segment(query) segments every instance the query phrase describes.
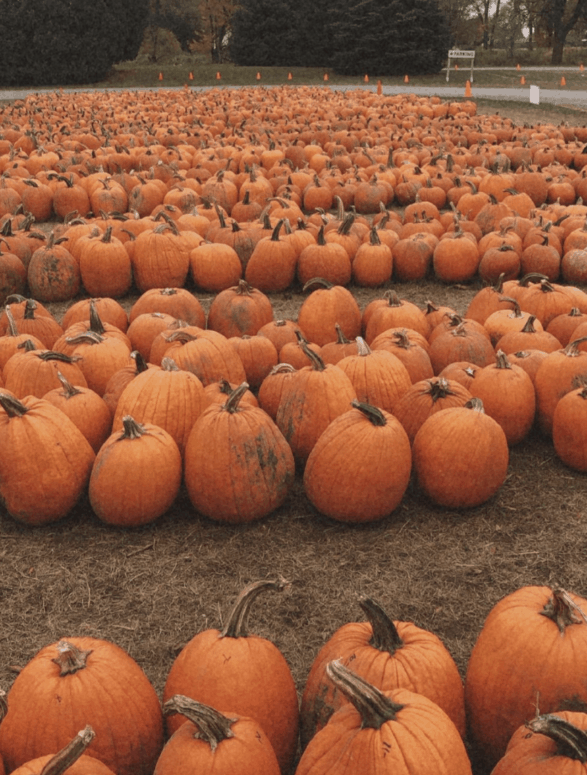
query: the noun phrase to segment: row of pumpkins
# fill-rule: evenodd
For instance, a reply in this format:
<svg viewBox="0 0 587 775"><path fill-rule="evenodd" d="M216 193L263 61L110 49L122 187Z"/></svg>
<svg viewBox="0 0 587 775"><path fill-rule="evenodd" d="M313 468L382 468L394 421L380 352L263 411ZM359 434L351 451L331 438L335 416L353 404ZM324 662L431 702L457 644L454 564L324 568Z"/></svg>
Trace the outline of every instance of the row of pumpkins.
<svg viewBox="0 0 587 775"><path fill-rule="evenodd" d="M407 621L393 621L378 603L366 596L357 600L367 620L344 624L325 642L311 665L300 704L293 678L282 652L268 639L247 633L246 623L253 600L264 591L286 589L287 581L280 579L253 582L242 590L223 628L200 631L186 644L169 669L160 703L152 684L132 657L112 642L90 637L70 637L42 648L19 673L2 704L5 714L0 726L0 772L24 775L186 775L286 775L295 769L295 775L427 775L433 772L472 775L471 760L491 775L584 772L587 755L587 696L585 687L587 600L557 587L533 586L518 588L494 605L470 654L464 685L454 660L438 636Z"/></svg>
<svg viewBox="0 0 587 775"><path fill-rule="evenodd" d="M413 475L420 492L439 505L461 508L479 505L494 495L506 479L510 447L524 441L535 423L552 442L563 463L579 471L587 471L587 295L577 287L552 284L540 276L485 287L473 297L464 316L429 302L426 310L388 290L362 310L347 287L326 285L318 278L300 308L297 321L276 319L270 298L244 281L212 298L207 317L199 299L186 289L152 289L139 296L128 313L115 298L83 299L69 306L60 324L46 307L30 298L10 297L0 320L0 362L3 385L0 398L0 478L0 492L9 515L29 525L43 525L65 516L86 490L96 516L111 524L129 527L151 522L172 507L183 481L194 509L212 519L240 524L265 517L285 502L298 470L309 500L319 512L337 520L364 522L389 516L402 500Z"/></svg>
<svg viewBox="0 0 587 775"><path fill-rule="evenodd" d="M585 134L582 128L546 125L519 129L508 118L476 116L474 103L450 103L412 95L384 96L288 88L281 89L138 94L34 95L0 110L0 302L11 293L26 292L42 302L72 300L84 288L88 295L121 298L134 284L141 293L152 288L184 286L188 282L205 291L218 292L244 279L262 292L279 292L320 275L334 284L377 287L391 280L415 281L432 272L443 282L465 282L477 276L492 282L503 272L508 280L534 271L575 284L587 281ZM37 225L52 219L64 221L49 236ZM310 118L307 105L319 106Z"/></svg>

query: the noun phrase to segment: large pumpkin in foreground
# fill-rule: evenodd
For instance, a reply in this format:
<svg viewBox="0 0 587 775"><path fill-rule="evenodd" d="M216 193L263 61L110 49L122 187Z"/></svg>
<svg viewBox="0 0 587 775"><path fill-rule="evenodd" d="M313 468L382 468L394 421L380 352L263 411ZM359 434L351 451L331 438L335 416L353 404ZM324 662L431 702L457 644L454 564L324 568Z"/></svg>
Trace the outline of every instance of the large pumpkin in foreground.
<svg viewBox="0 0 587 775"><path fill-rule="evenodd" d="M485 762L492 765L502 756L513 733L521 725L534 717L537 706L542 714L562 710L587 708L587 623L585 616L587 600L569 592L544 586L529 586L520 588L498 602L491 610L471 653L465 680L465 698L470 737L476 751Z"/></svg>
<svg viewBox="0 0 587 775"><path fill-rule="evenodd" d="M163 695L164 703L178 693L218 709L255 719L261 725L272 744L283 774L288 772L297 748L299 716L296 687L287 662L277 647L270 641L261 637L247 634L246 624L251 604L258 594L266 590L283 590L287 584L281 580L252 582L241 592L222 630L208 629L197 634L187 643L174 662L166 680ZM167 719L167 730L170 735L183 723L180 717L173 716Z"/></svg>
<svg viewBox="0 0 587 775"><path fill-rule="evenodd" d="M428 775L432 773L450 773L454 775L471 775L471 767L464 744L454 724L438 705L425 697L405 689L382 692L335 660L327 665L327 675L347 697L350 702L335 713L323 729L314 736L302 756L295 775L322 775L327 772L339 775Z"/></svg>
<svg viewBox="0 0 587 775"><path fill-rule="evenodd" d="M9 772L36 757L61 750L85 724L90 724L97 734L88 753L104 763L119 775L151 775L163 744L163 727L162 712L154 689L138 664L121 648L110 642L90 637L71 637L45 647L39 651L17 676L7 696L8 711L0 727L0 752Z"/></svg>

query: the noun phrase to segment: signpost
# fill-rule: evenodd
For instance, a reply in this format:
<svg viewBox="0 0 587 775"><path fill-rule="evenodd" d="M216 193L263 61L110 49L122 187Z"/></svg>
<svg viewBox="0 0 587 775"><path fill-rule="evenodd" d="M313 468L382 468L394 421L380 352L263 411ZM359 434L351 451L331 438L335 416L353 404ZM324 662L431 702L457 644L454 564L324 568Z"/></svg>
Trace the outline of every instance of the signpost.
<svg viewBox="0 0 587 775"><path fill-rule="evenodd" d="M457 49L453 50L448 50L448 59L447 68L446 81L449 82L449 77L451 66L451 59L471 59L470 69L471 68L470 78L470 82L473 83L473 67L475 54L475 50L462 50Z"/></svg>

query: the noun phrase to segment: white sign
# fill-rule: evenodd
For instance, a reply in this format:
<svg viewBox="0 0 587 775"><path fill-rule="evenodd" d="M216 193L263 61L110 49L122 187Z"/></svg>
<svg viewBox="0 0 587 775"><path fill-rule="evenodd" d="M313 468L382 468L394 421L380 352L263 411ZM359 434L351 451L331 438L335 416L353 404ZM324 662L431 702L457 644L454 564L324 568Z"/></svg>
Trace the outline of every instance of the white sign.
<svg viewBox="0 0 587 775"><path fill-rule="evenodd" d="M446 80L448 83L451 66L451 59L458 58L467 58L471 60L470 67L470 80L473 84L473 69L475 54L475 50L464 50L456 49L448 51L448 61L446 71ZM456 64L454 68L459 68Z"/></svg>
<svg viewBox="0 0 587 775"><path fill-rule="evenodd" d="M529 99L530 103L539 105L539 95L540 89L539 87L535 85L531 85L530 88L530 97Z"/></svg>

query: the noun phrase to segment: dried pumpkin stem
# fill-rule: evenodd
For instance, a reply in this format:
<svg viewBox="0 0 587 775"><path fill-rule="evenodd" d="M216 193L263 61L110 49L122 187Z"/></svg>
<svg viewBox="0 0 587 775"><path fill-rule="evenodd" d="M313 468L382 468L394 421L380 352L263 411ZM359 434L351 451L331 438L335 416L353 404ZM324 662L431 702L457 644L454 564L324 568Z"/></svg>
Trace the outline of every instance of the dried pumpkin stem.
<svg viewBox="0 0 587 775"><path fill-rule="evenodd" d="M395 651L403 647L404 643L399 634L395 625L378 603L365 596L361 596L358 601L372 628L373 633L369 643L374 649L394 655Z"/></svg>
<svg viewBox="0 0 587 775"><path fill-rule="evenodd" d="M58 656L51 660L60 667L60 676L71 674L85 668L88 656L92 653L92 650L83 651L69 641L61 640L56 645Z"/></svg>
<svg viewBox="0 0 587 775"><path fill-rule="evenodd" d="M556 754L567 758L585 763L587 762L587 732L578 728L560 717L550 714L544 714L533 719L524 725L532 732L544 735L556 742L557 749Z"/></svg>
<svg viewBox="0 0 587 775"><path fill-rule="evenodd" d="M552 590L552 595L544 607L540 614L552 620L557 626L562 635L564 634L566 627L575 624L587 624L587 617L578 605L572 601L568 593L563 589L557 588Z"/></svg>
<svg viewBox="0 0 587 775"><path fill-rule="evenodd" d="M361 727L378 729L388 721L395 719L398 712L402 710L404 706L394 702L379 690L344 666L339 659L328 663L326 667L326 673L328 677L356 708L362 719Z"/></svg>
<svg viewBox="0 0 587 775"><path fill-rule="evenodd" d="M79 732L63 749L53 756L41 770L40 775L62 775L76 762L89 746L95 737L95 733L91 726L87 725L84 729Z"/></svg>
<svg viewBox="0 0 587 775"><path fill-rule="evenodd" d="M226 624L220 633L220 637L230 637L235 638L246 637L247 633L246 628L246 624L250 609L252 603L259 594L268 590L283 591L290 583L281 578L274 580L263 580L251 583L244 588L237 599L230 613Z"/></svg>
<svg viewBox="0 0 587 775"><path fill-rule="evenodd" d="M183 715L199 729L194 734L194 738L201 739L208 743L212 751L216 749L219 743L226 739L234 737L231 727L238 720L234 718L229 718L210 706L198 702L183 695L174 695L171 699L164 703L163 708L165 716L177 713Z"/></svg>

